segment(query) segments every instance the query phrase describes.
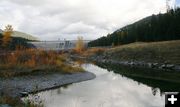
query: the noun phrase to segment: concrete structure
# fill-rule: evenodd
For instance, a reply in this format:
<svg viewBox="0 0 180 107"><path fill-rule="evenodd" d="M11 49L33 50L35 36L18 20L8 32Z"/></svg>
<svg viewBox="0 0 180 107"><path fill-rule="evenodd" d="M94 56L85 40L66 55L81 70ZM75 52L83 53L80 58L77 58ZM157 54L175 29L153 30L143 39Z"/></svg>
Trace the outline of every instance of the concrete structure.
<svg viewBox="0 0 180 107"><path fill-rule="evenodd" d="M28 42L32 44L37 48L39 49L52 50L67 50L75 48L77 40L68 40L70 41L65 40L63 41L44 41L32 42ZM84 43L85 47L87 47L87 45L89 41L90 40L85 40Z"/></svg>
<svg viewBox="0 0 180 107"><path fill-rule="evenodd" d="M0 33L3 33L3 30L0 29Z"/></svg>

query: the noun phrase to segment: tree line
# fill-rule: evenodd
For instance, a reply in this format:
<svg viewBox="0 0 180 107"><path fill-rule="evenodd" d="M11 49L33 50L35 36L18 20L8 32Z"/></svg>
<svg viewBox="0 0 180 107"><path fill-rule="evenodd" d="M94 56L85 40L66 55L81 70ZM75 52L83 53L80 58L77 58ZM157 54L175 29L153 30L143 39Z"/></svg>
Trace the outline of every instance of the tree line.
<svg viewBox="0 0 180 107"><path fill-rule="evenodd" d="M101 46L110 46L114 45L116 46L118 45L131 43L136 42L150 42L161 41L172 40L176 40L180 39L180 8L176 8L175 10L171 10L164 14L153 15L149 17L147 17L139 21L132 24L119 29L111 34L109 34L106 36L104 36L88 43L89 48L90 47Z"/></svg>

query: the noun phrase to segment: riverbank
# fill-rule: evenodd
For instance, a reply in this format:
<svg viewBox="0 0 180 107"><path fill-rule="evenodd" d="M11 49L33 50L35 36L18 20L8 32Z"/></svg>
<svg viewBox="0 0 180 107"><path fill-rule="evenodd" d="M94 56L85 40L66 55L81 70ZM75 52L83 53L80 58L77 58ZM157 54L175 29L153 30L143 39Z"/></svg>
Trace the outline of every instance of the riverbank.
<svg viewBox="0 0 180 107"><path fill-rule="evenodd" d="M88 56L87 58L94 61L98 62L107 63L124 65L129 66L133 66L146 68L150 68L162 70L175 71L180 71L180 40L176 40L176 41L155 42L145 43L134 43L126 45L124 45L108 49L107 49L103 52L96 54Z"/></svg>
<svg viewBox="0 0 180 107"><path fill-rule="evenodd" d="M57 73L49 74L37 75L17 77L8 79L0 79L0 94L12 97L20 97L24 94L27 94L41 91L54 88L73 83L78 82L89 80L95 78L95 75L89 72L79 72L81 73L65 74L61 74Z"/></svg>
<svg viewBox="0 0 180 107"><path fill-rule="evenodd" d="M33 49L27 49L23 50L19 50L13 51L9 53L6 53L0 56L0 107L2 103L3 104L8 104L14 107L24 107L24 103L20 100L21 97L30 93L33 93L54 88L73 83L89 80L95 78L95 75L89 72L86 72L85 70L78 66L72 61L64 54L61 54L54 51L48 51ZM37 107L35 106L26 106L29 107ZM39 107L39 105L36 106Z"/></svg>
<svg viewBox="0 0 180 107"><path fill-rule="evenodd" d="M162 102L163 105L164 103L164 95L162 91L161 92L161 87L171 87L165 81L164 85L162 82L158 83L155 81L158 85L153 85L151 86L152 81L148 79L146 79L147 82L136 81L136 80L127 77L118 73L117 73L110 68L108 67L102 67L98 65L89 63L88 62L83 64L82 63L82 68L86 70L95 74L96 74L96 79L90 80L92 81L82 82L77 84L73 84L66 87L59 88L42 92L36 94L32 94L25 98L24 100L28 99L33 102L41 102L41 100L43 105L44 103L44 107L98 107L116 107L114 106L120 107L124 107L123 103L124 104L128 106L126 107L129 107L129 105L137 105L137 107L150 107L157 106L161 107L161 105L156 105L160 103L153 104L155 103L149 103L148 104L149 101L154 102L157 97L159 97ZM112 72L109 72L109 68L110 70ZM125 71L123 72L127 72L129 71ZM176 88L176 89L180 89L180 88ZM180 85L177 86L180 87ZM144 103L146 101L147 103Z"/></svg>

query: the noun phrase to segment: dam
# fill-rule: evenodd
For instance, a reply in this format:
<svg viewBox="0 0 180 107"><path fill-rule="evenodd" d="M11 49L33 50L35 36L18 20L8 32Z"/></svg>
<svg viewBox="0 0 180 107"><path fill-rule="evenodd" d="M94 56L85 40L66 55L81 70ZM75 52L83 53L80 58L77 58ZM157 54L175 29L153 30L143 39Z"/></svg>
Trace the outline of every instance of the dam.
<svg viewBox="0 0 180 107"><path fill-rule="evenodd" d="M29 42L30 43L34 45L37 49L52 50L57 50L55 51L62 50L67 50L72 49L76 47L76 44L78 40L58 40L56 41L43 41ZM84 46L87 47L88 46L88 42L90 42L90 40L83 40Z"/></svg>

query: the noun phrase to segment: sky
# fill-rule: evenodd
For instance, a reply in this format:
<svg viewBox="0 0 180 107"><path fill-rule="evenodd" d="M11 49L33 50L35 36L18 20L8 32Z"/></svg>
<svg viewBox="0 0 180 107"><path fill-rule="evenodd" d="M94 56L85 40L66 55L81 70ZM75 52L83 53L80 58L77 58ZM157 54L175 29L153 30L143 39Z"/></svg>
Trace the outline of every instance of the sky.
<svg viewBox="0 0 180 107"><path fill-rule="evenodd" d="M13 26L14 30L21 31L33 35L37 37L41 40L48 40L69 39L67 40L75 39L80 36L87 40L92 40L108 34L124 26L132 23L152 14L164 13L166 8L166 0L0 0L0 29L4 29L5 25L10 24ZM180 0L176 0L177 3L180 7Z"/></svg>
<svg viewBox="0 0 180 107"><path fill-rule="evenodd" d="M180 6L180 0L176 0L177 7L178 6Z"/></svg>

